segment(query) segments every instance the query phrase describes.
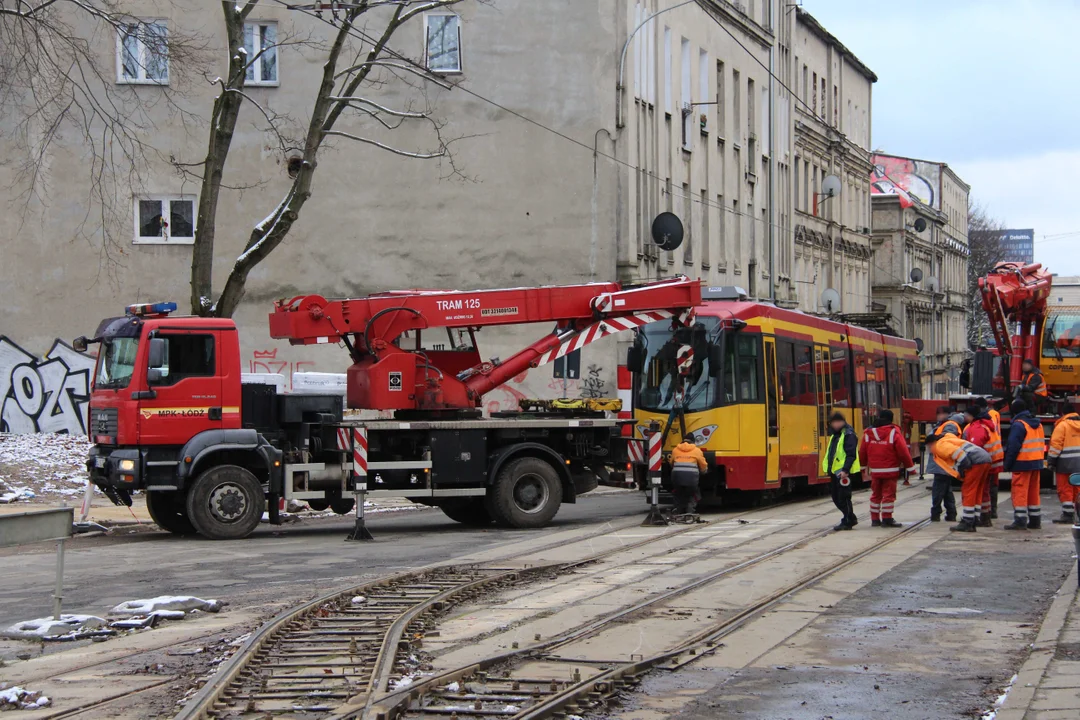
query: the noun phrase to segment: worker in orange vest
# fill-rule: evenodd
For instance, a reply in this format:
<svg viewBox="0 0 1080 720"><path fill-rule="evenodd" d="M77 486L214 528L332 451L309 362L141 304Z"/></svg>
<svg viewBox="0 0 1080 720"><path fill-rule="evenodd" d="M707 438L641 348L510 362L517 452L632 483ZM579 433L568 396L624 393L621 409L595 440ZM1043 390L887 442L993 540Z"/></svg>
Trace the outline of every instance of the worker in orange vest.
<svg viewBox="0 0 1080 720"><path fill-rule="evenodd" d="M1036 369L1032 360L1024 359L1022 365L1023 374L1020 387L1018 389L1019 398L1023 400L1032 413L1036 413L1043 405L1048 395L1048 390L1043 375Z"/></svg>
<svg viewBox="0 0 1080 720"><path fill-rule="evenodd" d="M698 489L700 476L707 472L708 466L702 451L695 443L695 438L691 433L683 437L683 441L674 448L671 455L672 467L672 485L675 502L675 514L693 514L696 509L696 504L699 499Z"/></svg>
<svg viewBox="0 0 1080 720"><path fill-rule="evenodd" d="M989 404L985 397L977 397L974 402L977 407L985 410L993 422L995 430L1001 443L1001 450L1000 457L995 456L990 478L988 479L984 501L984 505L989 501L991 519L998 519L998 500L1000 480L1000 474L1002 470L1004 453L1004 440L1001 434L1001 419L1000 412Z"/></svg>
<svg viewBox="0 0 1080 720"><path fill-rule="evenodd" d="M928 447L937 463L950 477L962 479L962 514L960 522L949 530L956 532L976 532L978 508L982 500L983 486L990 471L992 460L990 454L977 445L951 434L932 435L927 438Z"/></svg>
<svg viewBox="0 0 1080 720"><path fill-rule="evenodd" d="M962 438L984 449L991 457L991 467L988 475L982 486L978 500L980 504L978 525L984 527L992 527L990 491L989 484L997 481L997 474L1001 468L1004 456L1001 437L987 411L974 403L965 410L966 425Z"/></svg>
<svg viewBox="0 0 1080 720"><path fill-rule="evenodd" d="M1012 501L1014 509L1014 522L1004 527L1009 530L1041 529L1040 474L1044 464L1045 450L1045 433L1038 418L1034 417L1023 400L1014 400L1011 406L1012 422L1004 458L1004 470L1012 473Z"/></svg>
<svg viewBox="0 0 1080 720"><path fill-rule="evenodd" d="M1080 414L1070 408L1056 423L1051 437L1047 460L1047 466L1055 471L1056 485L1062 511L1061 516L1052 521L1056 524L1073 524L1080 495L1080 487L1072 486L1069 482L1069 476L1074 473L1080 473Z"/></svg>
<svg viewBox="0 0 1080 720"><path fill-rule="evenodd" d="M931 520L938 523L941 519L942 504L944 504L946 521L955 521L957 517L957 511L953 491L951 485L953 477L935 461L933 453L929 453L926 465L925 471L933 475L932 495ZM940 436L946 434L960 436L962 432L963 415L955 413L951 406L938 406L936 414L937 421L931 435Z"/></svg>

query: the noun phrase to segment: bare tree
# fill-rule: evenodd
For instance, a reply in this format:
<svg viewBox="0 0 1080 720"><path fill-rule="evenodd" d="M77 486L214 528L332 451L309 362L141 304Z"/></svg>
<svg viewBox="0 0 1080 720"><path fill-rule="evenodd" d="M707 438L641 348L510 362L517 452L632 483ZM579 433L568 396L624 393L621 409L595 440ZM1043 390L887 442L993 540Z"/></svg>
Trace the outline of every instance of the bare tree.
<svg viewBox="0 0 1080 720"><path fill-rule="evenodd" d="M998 263L1002 261L1002 240L1005 228L1002 222L990 216L986 208L976 202L969 205L968 220L968 237L970 254L968 264L968 295L972 303L968 318L967 332L969 345L972 349L985 345L993 336L986 313L982 310L978 279L983 277Z"/></svg>
<svg viewBox="0 0 1080 720"><path fill-rule="evenodd" d="M191 269L191 305L194 314L228 317L234 313L243 297L249 272L281 245L309 199L321 149L334 137L412 159L447 158L451 172L456 172L441 123L432 116L430 105L394 107L374 95L380 87L391 84L411 86L422 100L424 85L433 82L449 88L445 81L421 63L394 51L389 44L401 26L424 13L458 4L464 0L361 0L357 2L324 3L330 38L326 48L321 80L306 111L307 125L298 131L270 108L260 105L245 90L245 79L260 56L251 56L244 48L244 23L260 0L223 0L222 8L229 45L230 60L227 75L214 81L221 87L211 112L210 133L205 160L195 165L176 164L179 170L198 173L201 185ZM237 122L244 104L251 105L282 152L289 155L291 186L267 217L253 227L215 300L213 262L219 201ZM386 137L401 126L419 124L431 132L428 146L409 150L395 145ZM457 53L456 40L442 50ZM329 5L337 6L331 15Z"/></svg>
<svg viewBox="0 0 1080 720"><path fill-rule="evenodd" d="M103 267L113 267L124 249L115 232L129 223L131 188L142 186L141 177L151 163L168 160L146 139L154 136L156 111L164 105L167 113L197 120L179 100L185 89L203 72L208 58L204 41L194 35L162 24L144 24L130 18L115 0L0 0L0 113L6 122L0 124L0 133L15 153L1 161L12 165L21 196L23 220L28 209L48 195L50 181L47 156L64 134L75 137L80 151L88 157L86 213L75 234L101 244ZM139 91L144 84L159 85L152 97ZM118 70L115 49L123 60Z"/></svg>

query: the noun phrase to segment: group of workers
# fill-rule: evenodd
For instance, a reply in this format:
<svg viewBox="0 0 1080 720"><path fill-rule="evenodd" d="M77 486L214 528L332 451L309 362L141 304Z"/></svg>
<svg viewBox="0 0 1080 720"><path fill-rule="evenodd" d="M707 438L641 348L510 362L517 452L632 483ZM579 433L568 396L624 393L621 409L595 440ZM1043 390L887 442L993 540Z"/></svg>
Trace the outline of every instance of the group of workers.
<svg viewBox="0 0 1080 720"><path fill-rule="evenodd" d="M1080 472L1080 414L1070 409L1057 419L1047 451L1044 427L1023 398L1011 404L1012 423L1007 439L1002 438L999 412L978 397L961 413L947 406L938 407L936 426L925 442L930 457L926 470L933 475L931 521L940 521L943 506L946 520L959 522L949 530L957 532L976 532L976 527L991 527L996 516L999 474L1011 472L1013 519L1005 530L1033 530L1041 528L1040 475L1044 466L1053 469L1063 513L1052 522L1072 524L1080 495L1080 489L1069 484L1069 475ZM869 475L871 491L870 506L872 526L900 527L893 517L898 481L920 477L903 434L889 409L881 410L872 426L864 431L861 442L844 416L837 411L830 418L831 435L821 469L830 476L833 501L843 515L835 530L849 530L859 523L851 502L852 483L861 480L864 468ZM954 478L962 481L959 519L952 488Z"/></svg>

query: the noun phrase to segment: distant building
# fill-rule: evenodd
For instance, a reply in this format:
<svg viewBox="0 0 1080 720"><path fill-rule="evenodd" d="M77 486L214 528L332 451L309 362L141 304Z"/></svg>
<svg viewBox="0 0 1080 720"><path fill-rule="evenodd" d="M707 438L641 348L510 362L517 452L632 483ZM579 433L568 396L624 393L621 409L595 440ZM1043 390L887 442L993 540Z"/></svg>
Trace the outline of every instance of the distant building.
<svg viewBox="0 0 1080 720"><path fill-rule="evenodd" d="M1080 276L1058 276L1054 275L1052 283L1052 288L1049 300L1050 307L1057 306L1080 306Z"/></svg>
<svg viewBox="0 0 1080 720"><path fill-rule="evenodd" d="M922 339L924 395L940 397L959 390L959 371L968 351L966 325L972 299L968 297L967 274L969 252L967 220L970 188L947 164L875 153L871 180L874 269L872 280L872 314L881 317L880 323L903 336Z"/></svg>
<svg viewBox="0 0 1080 720"><path fill-rule="evenodd" d="M1007 229L1002 232L1000 244L1002 253L1001 260L1029 264L1034 262L1034 229Z"/></svg>

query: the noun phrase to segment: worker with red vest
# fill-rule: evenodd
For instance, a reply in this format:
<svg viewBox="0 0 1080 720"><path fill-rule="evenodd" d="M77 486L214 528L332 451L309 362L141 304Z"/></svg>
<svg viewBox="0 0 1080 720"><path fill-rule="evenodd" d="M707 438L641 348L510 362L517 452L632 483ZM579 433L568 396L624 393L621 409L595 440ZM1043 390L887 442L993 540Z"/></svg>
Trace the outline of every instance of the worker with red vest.
<svg viewBox="0 0 1080 720"><path fill-rule="evenodd" d="M978 407L985 409L992 420L997 433L1002 440L1002 447L1001 460L995 460L994 468L987 484L986 494L990 504L990 517L996 520L998 516L998 500L1000 480L1000 474L1002 470L1004 451L1004 439L1001 433L1001 419L1000 412L988 404L986 397L977 397L975 403Z"/></svg>
<svg viewBox="0 0 1080 720"><path fill-rule="evenodd" d="M1023 376L1018 390L1019 396L1033 413L1038 411L1043 405L1048 395L1048 390L1042 375L1035 367L1033 361L1029 359L1024 359L1022 365Z"/></svg>
<svg viewBox="0 0 1080 720"><path fill-rule="evenodd" d="M992 458L984 449L973 443L951 434L943 435L932 435L927 438L929 448L936 462L950 477L962 479L962 515L959 523L949 529L956 532L976 532L978 509L982 499L982 486L990 472Z"/></svg>
<svg viewBox="0 0 1080 720"><path fill-rule="evenodd" d="M965 410L966 426L963 432L963 439L974 444L983 449L991 456L991 467L988 475L980 488L976 488L978 495L977 499L980 505L979 526L986 527L992 526L989 484L997 481L997 475L1002 466L1004 455L1001 438L992 419L984 409L973 404ZM967 495L966 480L963 494Z"/></svg>
<svg viewBox="0 0 1080 720"><path fill-rule="evenodd" d="M934 460L933 452L929 454L925 470L933 475L931 520L938 523L941 519L941 511L943 503L945 508L945 520L951 522L957 520L957 513L954 496L951 485L952 481L952 476ZM954 409L949 406L938 406L936 416L938 421L931 434L938 436L948 434L960 436L962 432L963 415L954 413Z"/></svg>
<svg viewBox="0 0 1080 720"><path fill-rule="evenodd" d="M1012 473L1012 501L1014 508L1014 522L1004 528L1010 530L1041 529L1040 474L1044 464L1045 450L1045 433L1039 420L1031 414L1024 400L1014 400L1011 406L1012 422L1004 459L1004 470Z"/></svg>
<svg viewBox="0 0 1080 720"><path fill-rule="evenodd" d="M894 415L890 409L881 409L874 426L865 430L858 451L860 463L870 474L871 489L870 506L872 526L901 527L893 518L897 489L897 481L902 477L915 474L916 470L908 446L901 429L893 423Z"/></svg>
<svg viewBox="0 0 1080 720"><path fill-rule="evenodd" d="M1047 466L1055 471L1056 486L1062 510L1061 516L1052 521L1056 524L1073 524L1077 505L1080 501L1080 487L1072 486L1069 482L1069 476L1074 473L1080 473L1080 415L1071 408L1056 423L1051 437L1047 460Z"/></svg>

